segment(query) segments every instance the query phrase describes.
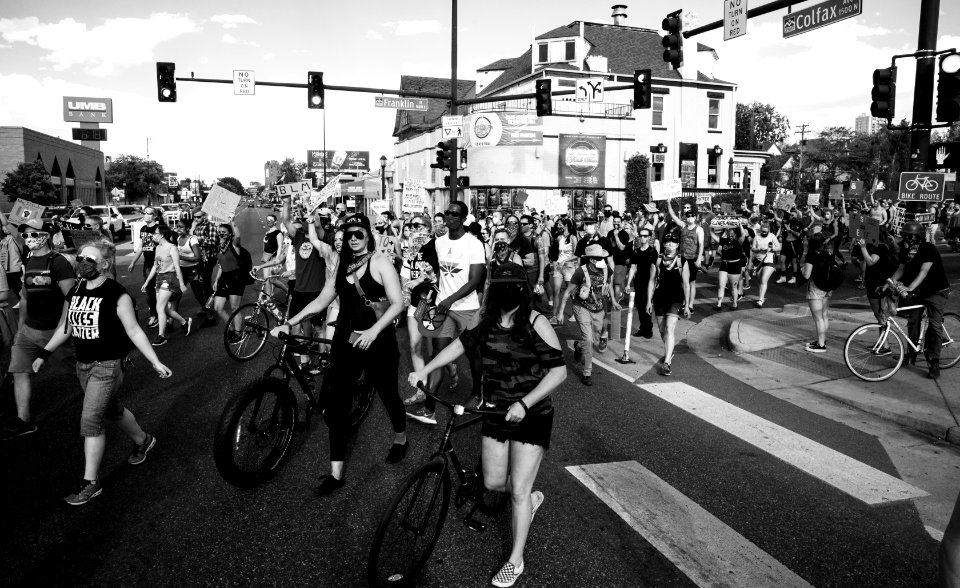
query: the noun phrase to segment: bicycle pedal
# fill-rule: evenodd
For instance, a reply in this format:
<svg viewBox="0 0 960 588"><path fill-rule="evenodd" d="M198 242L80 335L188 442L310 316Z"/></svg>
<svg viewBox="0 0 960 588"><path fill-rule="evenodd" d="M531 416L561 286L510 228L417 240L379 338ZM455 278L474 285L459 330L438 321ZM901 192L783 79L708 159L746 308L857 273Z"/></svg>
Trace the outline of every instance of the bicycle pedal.
<svg viewBox="0 0 960 588"><path fill-rule="evenodd" d="M486 529L487 524L467 516L464 520L464 524L470 529L479 533L483 533Z"/></svg>

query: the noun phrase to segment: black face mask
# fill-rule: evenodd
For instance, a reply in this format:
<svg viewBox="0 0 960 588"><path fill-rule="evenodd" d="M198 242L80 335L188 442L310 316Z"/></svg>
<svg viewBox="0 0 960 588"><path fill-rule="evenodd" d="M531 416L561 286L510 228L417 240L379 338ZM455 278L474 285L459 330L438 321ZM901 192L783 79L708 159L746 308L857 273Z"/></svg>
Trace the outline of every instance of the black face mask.
<svg viewBox="0 0 960 588"><path fill-rule="evenodd" d="M100 276L100 271L96 264L86 261L81 260L78 263L77 275L81 278L88 281L93 280Z"/></svg>
<svg viewBox="0 0 960 588"><path fill-rule="evenodd" d="M603 214L605 217L609 217L612 215L612 211L603 210Z"/></svg>

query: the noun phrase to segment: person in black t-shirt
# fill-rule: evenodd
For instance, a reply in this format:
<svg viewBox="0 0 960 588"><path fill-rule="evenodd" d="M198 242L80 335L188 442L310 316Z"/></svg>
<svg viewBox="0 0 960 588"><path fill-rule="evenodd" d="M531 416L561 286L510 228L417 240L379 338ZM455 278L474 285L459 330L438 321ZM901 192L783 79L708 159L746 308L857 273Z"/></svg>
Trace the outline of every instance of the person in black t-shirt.
<svg viewBox="0 0 960 588"><path fill-rule="evenodd" d="M659 254L653 244L653 230L647 226L643 226L638 230L637 239L639 246L633 249L629 260L630 266L627 282L628 288L635 292L634 306L637 310L639 319L639 328L633 335L651 339L653 325L652 316L646 311L648 303L648 285L651 272L655 272Z"/></svg>
<svg viewBox="0 0 960 588"><path fill-rule="evenodd" d="M161 378L168 378L172 371L160 361L137 321L131 298L124 287L106 275L114 251L111 243L85 246L78 255L78 273L83 280L67 294L55 333L42 349L31 367L38 372L54 350L69 339L73 339L77 360L77 376L85 393L79 431L84 439L85 466L83 479L65 501L72 505L82 505L102 493L99 471L106 445L105 420L114 421L137 446L126 461L133 465L141 465L156 444L156 438L142 429L133 414L119 403L119 391L123 378L125 356L135 346L151 364Z"/></svg>
<svg viewBox="0 0 960 588"><path fill-rule="evenodd" d="M142 274L145 280L154 264L156 244L153 239L153 235L158 224L162 224L160 214L155 207L146 207L144 211L143 220L145 224L141 227L139 235L134 238L134 248L136 253L127 270L131 272L142 255L144 260ZM156 292L156 278L147 282L145 292L147 297L149 317L147 326L152 328L158 326Z"/></svg>
<svg viewBox="0 0 960 588"><path fill-rule="evenodd" d="M928 377L936 380L940 374L939 360L943 335L943 314L950 288L944 269L941 257L935 246L924 239L925 229L922 224L912 221L904 224L901 229L903 244L900 254L900 264L891 279L895 281L902 281L908 291L913 293L924 306L929 321L924 343L924 351L929 367ZM912 310L908 320L908 334L915 343L919 340L922 309ZM908 361L915 361L915 354L910 353L907 357Z"/></svg>

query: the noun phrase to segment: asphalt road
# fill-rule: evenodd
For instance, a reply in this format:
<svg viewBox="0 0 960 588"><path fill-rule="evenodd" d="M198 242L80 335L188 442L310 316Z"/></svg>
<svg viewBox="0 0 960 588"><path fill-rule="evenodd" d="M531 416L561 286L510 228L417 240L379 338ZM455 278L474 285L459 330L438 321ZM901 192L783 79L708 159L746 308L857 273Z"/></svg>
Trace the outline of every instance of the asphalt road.
<svg viewBox="0 0 960 588"><path fill-rule="evenodd" d="M411 451L400 465L383 463L393 435L385 412L377 400L350 450L346 486L332 496L317 499L310 490L319 474L327 472L326 429L320 418L297 438L293 456L272 480L253 490L236 489L219 478L211 454L213 430L229 394L259 376L271 363L270 349L246 365L232 362L223 351L221 327L200 330L187 338L176 332L158 354L175 372L169 380L158 380L141 357L124 382L123 402L159 441L146 463L135 467L125 464L132 445L112 428L102 471L104 494L84 507L69 507L61 501L82 475L82 444L77 431L82 397L77 383L63 367L36 376L34 409L41 430L34 435L0 444L4 586L139 586L206 585L363 586L370 542L382 509L403 477L429 458L439 442L439 429L410 422ZM573 367L554 398L557 409L552 444L535 485L547 498L530 531L525 571L516 586L656 586L741 585L734 570L711 576L710 570L723 569L721 551L733 539L747 543L795 576L814 586L930 586L935 579L936 546L910 500L874 507L730 432L709 414L693 414L652 393L642 385L681 382L895 478L898 471L877 438L744 386L693 355L681 342L671 379L649 370L636 385L597 368L594 387L583 387ZM479 534L459 523L465 513L452 507L442 536L420 580L423 586L485 586L510 552L510 514L489 518L487 532ZM635 510L615 510L567 468L603 467L627 473L635 462L729 530L720 536L703 530L691 507L659 534L639 531L658 516L638 517ZM245 242L258 260L263 209L246 210L238 217ZM604 485L600 490L644 497L634 474ZM475 428L459 433L461 457L473 464L478 440ZM800 289L771 288L768 306L801 300ZM120 279L134 293L140 278L139 270ZM655 510L669 501L666 494L642 503ZM454 397L465 400L470 388L465 377ZM188 294L182 309L191 315L199 309ZM575 331L567 325L559 333L570 340ZM398 378L402 380L410 365L404 358ZM399 346L406 348L406 332L399 330ZM704 303L693 318L711 312ZM860 294L852 288L837 298Z"/></svg>

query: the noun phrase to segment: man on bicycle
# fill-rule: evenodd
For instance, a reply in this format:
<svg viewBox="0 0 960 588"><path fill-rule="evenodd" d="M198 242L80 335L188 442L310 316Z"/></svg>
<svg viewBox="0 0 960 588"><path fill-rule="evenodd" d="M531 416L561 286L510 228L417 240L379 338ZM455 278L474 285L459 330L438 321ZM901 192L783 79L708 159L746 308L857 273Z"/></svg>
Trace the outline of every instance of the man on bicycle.
<svg viewBox="0 0 960 588"><path fill-rule="evenodd" d="M928 324L924 344L924 353L929 365L928 378L937 379L940 374L939 360L943 336L943 314L950 291L949 283L946 277L941 257L935 246L925 240L925 229L921 223L914 221L904 223L900 231L903 241L900 254L900 265L892 277L892 281L902 281L907 291L913 294L919 303L923 304L925 308L912 311L908 320L908 334L915 343L919 343L922 312L927 311ZM908 362L915 360L915 352L907 355Z"/></svg>

